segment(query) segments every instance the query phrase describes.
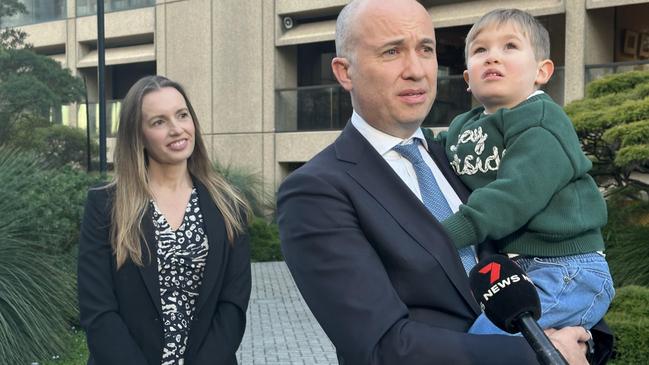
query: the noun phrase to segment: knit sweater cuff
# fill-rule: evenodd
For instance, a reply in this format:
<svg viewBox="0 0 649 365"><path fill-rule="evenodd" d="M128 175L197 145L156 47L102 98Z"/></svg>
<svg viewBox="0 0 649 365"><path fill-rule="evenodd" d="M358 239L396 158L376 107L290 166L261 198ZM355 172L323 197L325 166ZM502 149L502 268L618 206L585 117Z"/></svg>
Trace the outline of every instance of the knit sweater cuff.
<svg viewBox="0 0 649 365"><path fill-rule="evenodd" d="M476 244L478 240L477 235L470 221L463 215L459 211L442 222L442 224L453 243L458 248L460 248Z"/></svg>

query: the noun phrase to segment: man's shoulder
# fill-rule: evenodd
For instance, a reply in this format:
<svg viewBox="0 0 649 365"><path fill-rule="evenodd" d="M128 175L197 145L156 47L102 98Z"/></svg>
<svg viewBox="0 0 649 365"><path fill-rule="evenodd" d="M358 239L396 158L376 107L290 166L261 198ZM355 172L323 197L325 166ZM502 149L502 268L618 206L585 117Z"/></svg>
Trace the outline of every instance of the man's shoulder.
<svg viewBox="0 0 649 365"><path fill-rule="evenodd" d="M341 163L336 156L335 145L332 143L314 156L309 160L288 175L282 184L285 185L287 181L289 181L303 177L321 177L342 172Z"/></svg>

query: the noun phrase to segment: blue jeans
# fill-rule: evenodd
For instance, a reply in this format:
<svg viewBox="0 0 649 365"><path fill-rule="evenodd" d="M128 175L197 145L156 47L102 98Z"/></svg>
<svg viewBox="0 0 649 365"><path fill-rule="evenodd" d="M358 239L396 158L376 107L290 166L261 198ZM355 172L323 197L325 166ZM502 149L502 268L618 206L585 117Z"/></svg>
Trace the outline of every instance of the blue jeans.
<svg viewBox="0 0 649 365"><path fill-rule="evenodd" d="M514 261L524 270L537 287L542 309L542 315L538 322L542 329L553 328L562 328L568 326L582 326L588 329L592 328L605 314L615 294L612 281L607 262L600 253L589 253L570 256L552 257L540 257L518 256ZM510 334L497 328L483 313L476 320L468 331L473 334Z"/></svg>

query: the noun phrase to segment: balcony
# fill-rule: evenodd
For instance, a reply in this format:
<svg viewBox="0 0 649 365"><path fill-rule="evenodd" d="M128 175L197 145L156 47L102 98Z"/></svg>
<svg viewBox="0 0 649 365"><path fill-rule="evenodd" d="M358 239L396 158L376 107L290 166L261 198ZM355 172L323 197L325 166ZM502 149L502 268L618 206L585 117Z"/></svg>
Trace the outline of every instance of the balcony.
<svg viewBox="0 0 649 365"><path fill-rule="evenodd" d="M28 12L24 14L16 14L13 16L0 19L0 25L3 27L12 27L21 26L45 22L63 19L66 18L67 7L66 6L66 0L22 0Z"/></svg>
<svg viewBox="0 0 649 365"><path fill-rule="evenodd" d="M111 12L134 9L138 8L154 6L157 0L104 0L104 8L105 12ZM97 14L97 0L76 0L76 13L77 17Z"/></svg>
<svg viewBox="0 0 649 365"><path fill-rule="evenodd" d="M294 88L280 89L276 90L276 132L319 131L341 130L352 115L351 95L338 84L331 84ZM431 111L424 121L423 125L429 127L442 127L447 126L454 116L471 108L471 96L466 91L466 85L461 74L451 76L439 76L438 81L438 88L437 97Z"/></svg>

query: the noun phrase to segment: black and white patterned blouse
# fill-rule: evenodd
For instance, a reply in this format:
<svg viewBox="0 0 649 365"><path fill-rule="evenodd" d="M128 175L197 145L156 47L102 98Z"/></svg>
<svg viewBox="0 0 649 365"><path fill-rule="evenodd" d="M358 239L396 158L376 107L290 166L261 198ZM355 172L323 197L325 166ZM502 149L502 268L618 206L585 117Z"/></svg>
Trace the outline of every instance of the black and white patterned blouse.
<svg viewBox="0 0 649 365"><path fill-rule="evenodd" d="M198 195L194 187L185 212L182 223L175 231L171 228L164 216L153 201L153 221L157 246L157 259L164 334L164 344L161 365L182 365L190 330L190 326L196 306L209 247L208 240L203 227L203 219L199 205Z"/></svg>

